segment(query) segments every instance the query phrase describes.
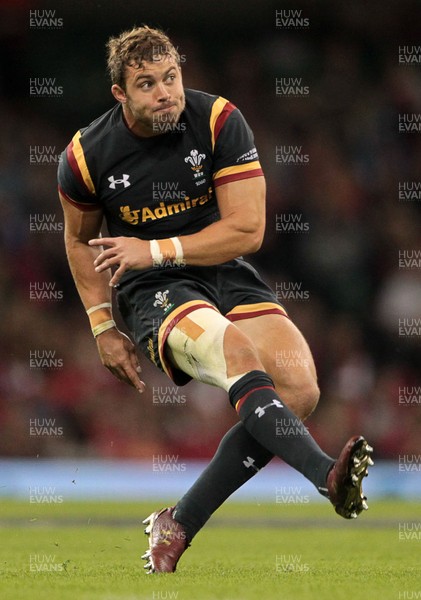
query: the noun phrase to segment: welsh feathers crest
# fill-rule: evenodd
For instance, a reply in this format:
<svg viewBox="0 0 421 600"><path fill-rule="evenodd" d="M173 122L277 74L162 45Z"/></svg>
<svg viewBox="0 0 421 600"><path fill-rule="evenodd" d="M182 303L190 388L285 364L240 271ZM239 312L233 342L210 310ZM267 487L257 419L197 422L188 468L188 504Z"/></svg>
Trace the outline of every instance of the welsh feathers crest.
<svg viewBox="0 0 421 600"><path fill-rule="evenodd" d="M159 307L163 309L165 313L166 312L175 305L170 303L170 301L167 296L168 296L169 290L164 290L166 291L159 291L155 293L155 297L156 299L154 303L154 307Z"/></svg>
<svg viewBox="0 0 421 600"><path fill-rule="evenodd" d="M196 171L202 169L204 165L201 165L202 160L206 158L206 154L202 154L196 149L194 149L190 151L190 155L186 157L184 159L186 163L190 163L191 164L191 168Z"/></svg>

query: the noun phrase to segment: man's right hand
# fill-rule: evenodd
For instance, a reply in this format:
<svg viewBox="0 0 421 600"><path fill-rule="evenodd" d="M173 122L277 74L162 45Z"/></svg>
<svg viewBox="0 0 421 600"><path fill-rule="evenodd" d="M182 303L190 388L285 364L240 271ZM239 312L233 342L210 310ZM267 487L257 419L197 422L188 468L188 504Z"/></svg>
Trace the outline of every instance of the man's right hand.
<svg viewBox="0 0 421 600"><path fill-rule="evenodd" d="M134 345L127 336L116 328L112 328L102 333L96 337L97 345L102 364L116 377L120 380L134 387L141 393L145 390L145 383L139 379L139 375L141 369Z"/></svg>

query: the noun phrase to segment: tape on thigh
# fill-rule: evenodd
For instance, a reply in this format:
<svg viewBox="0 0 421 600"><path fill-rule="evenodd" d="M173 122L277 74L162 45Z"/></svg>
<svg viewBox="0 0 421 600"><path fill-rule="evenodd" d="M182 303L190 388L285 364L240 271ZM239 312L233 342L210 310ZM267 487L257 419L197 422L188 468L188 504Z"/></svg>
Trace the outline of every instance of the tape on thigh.
<svg viewBox="0 0 421 600"><path fill-rule="evenodd" d="M167 342L173 361L177 367L185 372L195 379L216 386L221 387L227 391L232 384L243 375L227 378L227 370L223 346L225 332L228 326L233 326L230 322L218 312L210 308L200 308L191 312L174 327L168 337Z"/></svg>

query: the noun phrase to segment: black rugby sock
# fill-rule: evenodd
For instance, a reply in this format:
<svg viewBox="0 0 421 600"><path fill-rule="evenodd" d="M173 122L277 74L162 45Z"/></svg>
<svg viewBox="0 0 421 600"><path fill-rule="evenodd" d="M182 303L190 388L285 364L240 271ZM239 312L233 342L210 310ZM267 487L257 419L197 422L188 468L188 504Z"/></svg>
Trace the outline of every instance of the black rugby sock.
<svg viewBox="0 0 421 600"><path fill-rule="evenodd" d="M229 391L230 400L240 417L246 429L262 446L300 472L315 485L320 493L327 495L326 483L327 475L335 461L321 450L300 419L284 404L275 391L272 380L265 372L256 370L246 374L231 387Z"/></svg>
<svg viewBox="0 0 421 600"><path fill-rule="evenodd" d="M224 435L212 460L198 479L178 503L173 514L176 521L182 524L186 532L189 543L211 516L233 492L240 488L244 483L250 479L273 458L273 454L264 448L247 432L242 423L238 423Z"/></svg>

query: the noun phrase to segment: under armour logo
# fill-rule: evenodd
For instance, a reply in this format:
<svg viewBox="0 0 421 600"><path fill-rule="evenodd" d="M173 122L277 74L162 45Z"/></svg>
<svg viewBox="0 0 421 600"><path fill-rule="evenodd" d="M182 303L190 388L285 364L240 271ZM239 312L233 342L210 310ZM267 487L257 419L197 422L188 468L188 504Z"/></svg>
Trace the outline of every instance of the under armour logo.
<svg viewBox="0 0 421 600"><path fill-rule="evenodd" d="M260 406L256 408L255 413L260 419L265 413L265 409L269 408L270 406L274 406L277 408L283 408L283 407L282 403L278 400L277 399L273 399L271 403L264 406L265 407L260 407Z"/></svg>
<svg viewBox="0 0 421 600"><path fill-rule="evenodd" d="M114 176L109 176L108 180L110 183L109 188L114 189L116 189L116 185L122 184L125 188L129 187L131 185L129 181L128 181L130 176L127 174L123 174L121 179L115 179Z"/></svg>
<svg viewBox="0 0 421 600"><path fill-rule="evenodd" d="M245 460L243 461L243 465L247 468L252 468L257 472L260 470L254 465L255 461L252 457L247 456L247 460Z"/></svg>

